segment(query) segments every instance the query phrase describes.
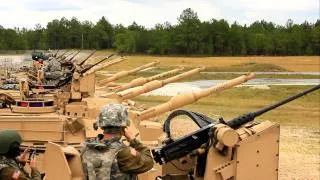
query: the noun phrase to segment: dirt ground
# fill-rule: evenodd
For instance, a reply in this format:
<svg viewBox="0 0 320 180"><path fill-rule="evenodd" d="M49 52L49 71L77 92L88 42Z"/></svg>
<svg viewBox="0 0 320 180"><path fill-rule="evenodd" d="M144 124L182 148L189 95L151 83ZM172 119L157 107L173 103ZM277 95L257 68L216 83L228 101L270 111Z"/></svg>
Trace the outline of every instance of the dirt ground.
<svg viewBox="0 0 320 180"><path fill-rule="evenodd" d="M307 128L296 126L281 126L280 149L279 174L279 179L303 179L316 180L320 179L320 129L315 129Z"/></svg>

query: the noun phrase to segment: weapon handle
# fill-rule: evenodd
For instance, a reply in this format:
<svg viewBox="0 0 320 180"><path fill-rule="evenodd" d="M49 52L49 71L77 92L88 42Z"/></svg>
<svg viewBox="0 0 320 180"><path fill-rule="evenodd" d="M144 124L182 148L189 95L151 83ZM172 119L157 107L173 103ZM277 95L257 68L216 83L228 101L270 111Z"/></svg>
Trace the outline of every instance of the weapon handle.
<svg viewBox="0 0 320 180"><path fill-rule="evenodd" d="M215 124L210 124L188 135L178 139L175 141L164 146L159 149L153 149L152 152L155 161L160 164L166 163L172 160L180 158L185 156L190 153L199 148L210 140L210 132Z"/></svg>

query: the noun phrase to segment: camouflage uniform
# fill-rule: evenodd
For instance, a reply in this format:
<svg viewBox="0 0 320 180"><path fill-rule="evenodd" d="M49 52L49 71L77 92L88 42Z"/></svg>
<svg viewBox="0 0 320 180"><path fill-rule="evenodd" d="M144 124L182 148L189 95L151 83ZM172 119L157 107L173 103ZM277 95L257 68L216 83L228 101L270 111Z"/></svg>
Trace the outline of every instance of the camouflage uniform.
<svg viewBox="0 0 320 180"><path fill-rule="evenodd" d="M0 156L0 179L3 180L12 180L12 176L16 171L20 171L20 173L19 180L41 180L41 175L39 171L35 168L31 168L31 177L24 169L24 165L21 163L20 163L13 159L5 157L6 156Z"/></svg>
<svg viewBox="0 0 320 180"><path fill-rule="evenodd" d="M59 61L55 58L54 57L50 57L46 63L44 70L45 72L45 78L48 79L56 80L60 78L61 76L61 65Z"/></svg>
<svg viewBox="0 0 320 180"><path fill-rule="evenodd" d="M19 162L14 158L12 157L16 157L19 153L19 148L20 144L22 141L21 137L16 131L10 130L0 130L0 145L1 143L0 150L0 179L3 180L12 180L12 177L15 172L20 172L19 179L20 180L41 180L41 176L39 171L35 168L31 168L31 177L24 169L24 164ZM16 145L14 151L11 151L13 146L11 145ZM16 152L13 154L18 154L13 156L10 152Z"/></svg>
<svg viewBox="0 0 320 180"><path fill-rule="evenodd" d="M85 175L87 180L132 180L136 179L137 174L145 172L149 170L153 167L153 160L150 151L150 149L142 145L138 140L134 139L129 142L131 146L127 146L123 144L120 138L102 139L97 137L96 139L87 141L86 146L82 154L82 161ZM127 111L122 105L116 104L111 104L104 107L98 118L97 126L102 128L107 127L129 126L128 115ZM132 148L134 148L138 152L136 156L131 153Z"/></svg>

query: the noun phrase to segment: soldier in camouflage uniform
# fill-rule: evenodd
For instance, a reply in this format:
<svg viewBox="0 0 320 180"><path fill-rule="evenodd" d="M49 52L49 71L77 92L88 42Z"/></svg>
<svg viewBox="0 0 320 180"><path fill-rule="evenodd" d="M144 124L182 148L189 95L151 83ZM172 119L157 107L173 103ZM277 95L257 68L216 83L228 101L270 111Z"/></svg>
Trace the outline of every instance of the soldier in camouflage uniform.
<svg viewBox="0 0 320 180"><path fill-rule="evenodd" d="M61 66L60 62L55 58L53 57L49 57L47 61L46 60L44 70L45 74L45 78L48 80L59 80L59 79L61 76L62 75Z"/></svg>
<svg viewBox="0 0 320 180"><path fill-rule="evenodd" d="M133 180L137 178L136 175L150 170L153 166L153 159L150 152L150 149L145 146L137 140L132 127L129 127L128 113L125 107L120 104L110 104L105 106L104 106L95 124L96 128L100 127L103 131L103 134L98 135L96 139L88 141L82 155L82 161L85 175L87 180ZM122 135L124 135L130 144L130 146L124 145L121 139Z"/></svg>
<svg viewBox="0 0 320 180"><path fill-rule="evenodd" d="M31 171L31 175L24 170L25 161L27 150L25 150L20 156L20 145L22 141L21 137L16 131L10 130L0 130L0 179L3 180L41 180L41 176L39 171L37 170L36 165L35 159L31 159L30 164Z"/></svg>

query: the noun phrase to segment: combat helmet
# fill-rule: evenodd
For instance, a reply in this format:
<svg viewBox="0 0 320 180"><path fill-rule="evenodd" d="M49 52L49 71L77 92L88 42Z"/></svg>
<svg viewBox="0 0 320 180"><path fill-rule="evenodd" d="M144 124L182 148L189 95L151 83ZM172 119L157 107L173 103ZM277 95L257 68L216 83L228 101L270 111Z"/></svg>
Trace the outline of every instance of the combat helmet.
<svg viewBox="0 0 320 180"><path fill-rule="evenodd" d="M120 104L108 104L103 107L97 119L96 129L98 127L99 127L103 129L109 127L125 127L130 125L130 121L128 119L128 113L127 108Z"/></svg>
<svg viewBox="0 0 320 180"><path fill-rule="evenodd" d="M0 130L0 154L4 154L8 153L10 149L13 144L17 144L19 146L21 144L22 140L21 136L15 131L13 130Z"/></svg>

